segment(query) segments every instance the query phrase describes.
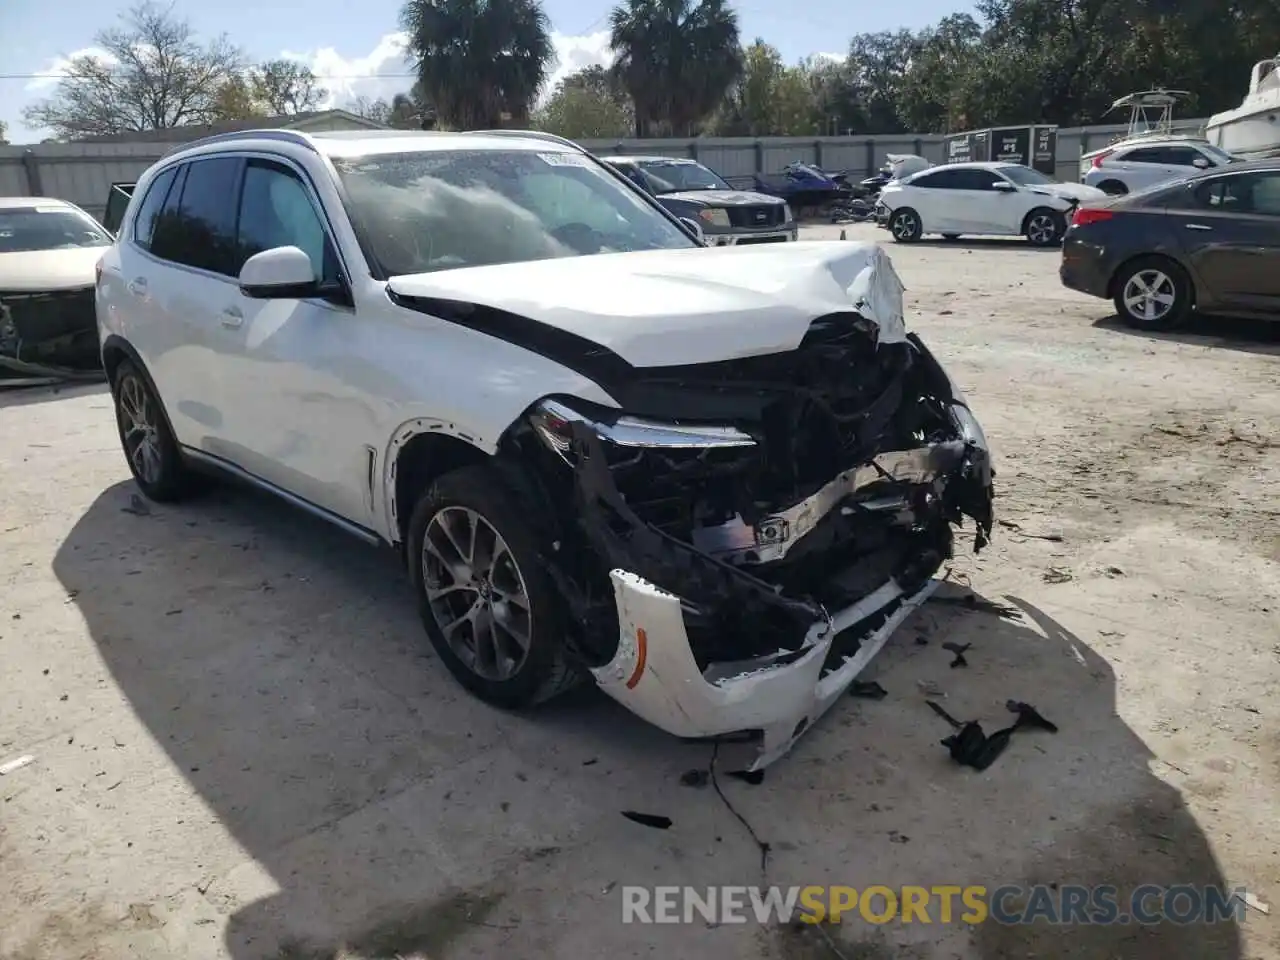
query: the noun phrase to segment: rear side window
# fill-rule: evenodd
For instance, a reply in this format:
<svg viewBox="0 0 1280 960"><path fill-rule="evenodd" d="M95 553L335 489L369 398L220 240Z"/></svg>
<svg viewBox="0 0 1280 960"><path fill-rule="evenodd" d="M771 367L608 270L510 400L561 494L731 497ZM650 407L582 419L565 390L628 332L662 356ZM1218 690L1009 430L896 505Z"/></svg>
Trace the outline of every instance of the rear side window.
<svg viewBox="0 0 1280 960"><path fill-rule="evenodd" d="M1196 160L1206 159L1201 152L1191 147L1181 146L1165 147L1162 151L1167 158L1163 162L1174 165L1193 166Z"/></svg>
<svg viewBox="0 0 1280 960"><path fill-rule="evenodd" d="M189 162L176 211L169 244L164 256L175 262L229 276L237 274L236 212L243 160L233 157L217 157ZM170 202L165 207L166 218L173 206Z"/></svg>
<svg viewBox="0 0 1280 960"><path fill-rule="evenodd" d="M1148 163L1156 163L1161 164L1171 162L1163 158L1163 151L1159 148L1140 148L1125 153L1116 158L1125 162Z"/></svg>
<svg viewBox="0 0 1280 960"><path fill-rule="evenodd" d="M155 226L178 170L176 166L162 172L154 179L145 196L134 223L134 242L145 249L150 249Z"/></svg>
<svg viewBox="0 0 1280 960"><path fill-rule="evenodd" d="M177 262L177 252L181 245L181 222L179 214L179 204L190 165L183 165L178 170L160 210L153 222L149 250L155 257Z"/></svg>
<svg viewBox="0 0 1280 960"><path fill-rule="evenodd" d="M912 177L908 182L909 186L936 189L963 189L964 170L942 170L923 176Z"/></svg>

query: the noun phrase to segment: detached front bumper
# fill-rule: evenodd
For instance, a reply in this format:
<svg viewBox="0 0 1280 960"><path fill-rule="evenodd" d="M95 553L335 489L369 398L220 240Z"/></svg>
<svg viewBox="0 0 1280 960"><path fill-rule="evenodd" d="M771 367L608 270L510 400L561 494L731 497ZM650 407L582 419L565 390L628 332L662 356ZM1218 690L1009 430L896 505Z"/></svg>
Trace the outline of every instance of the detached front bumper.
<svg viewBox="0 0 1280 960"><path fill-rule="evenodd" d="M760 733L755 756L746 769L759 771L780 758L844 693L900 624L938 589L940 581L932 578L908 593L892 579L862 601L812 625L798 659L779 657L783 664L765 659L729 664L714 664L715 673L699 671L691 650L680 599L633 574L616 569L611 574L619 616L620 642L616 656L608 665L591 671L601 689L641 718L674 735L686 738L707 738L749 731ZM892 611L881 625L862 638L857 652L836 669L822 674L835 636L891 606Z"/></svg>

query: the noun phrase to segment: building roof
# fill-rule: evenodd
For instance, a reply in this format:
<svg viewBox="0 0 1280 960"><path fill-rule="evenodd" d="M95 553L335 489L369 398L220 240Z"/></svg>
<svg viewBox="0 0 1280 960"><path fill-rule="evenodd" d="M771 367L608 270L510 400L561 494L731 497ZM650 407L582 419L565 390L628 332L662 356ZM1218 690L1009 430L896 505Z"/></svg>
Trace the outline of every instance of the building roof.
<svg viewBox="0 0 1280 960"><path fill-rule="evenodd" d="M183 143L218 134L257 129L296 129L302 131L321 123L337 120L357 128L372 130L386 129L385 125L342 109L311 111L289 115L226 121L213 124L194 124L148 131L132 131L119 134L83 138L75 142L88 143Z"/></svg>

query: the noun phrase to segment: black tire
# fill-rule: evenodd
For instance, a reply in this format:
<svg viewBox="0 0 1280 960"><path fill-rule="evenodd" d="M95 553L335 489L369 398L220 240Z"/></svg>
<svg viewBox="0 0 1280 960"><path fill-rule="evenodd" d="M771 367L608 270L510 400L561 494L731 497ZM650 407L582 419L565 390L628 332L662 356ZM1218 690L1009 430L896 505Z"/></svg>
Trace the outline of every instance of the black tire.
<svg viewBox="0 0 1280 960"><path fill-rule="evenodd" d="M888 222L889 228L896 242L910 243L918 241L923 234L923 226L919 215L913 208L901 208L891 213Z"/></svg>
<svg viewBox="0 0 1280 960"><path fill-rule="evenodd" d="M1098 189L1111 196L1121 196L1125 195L1129 192L1127 187L1123 182L1116 180L1105 180L1098 184Z"/></svg>
<svg viewBox="0 0 1280 960"><path fill-rule="evenodd" d="M1052 247L1060 244L1066 231L1066 220L1062 213L1047 207L1040 207L1030 211L1024 220L1023 233L1031 244L1038 247Z"/></svg>
<svg viewBox="0 0 1280 960"><path fill-rule="evenodd" d="M1186 274L1175 261L1159 256L1149 256L1136 259L1122 266L1114 278L1112 287L1117 314L1123 322L1136 328L1150 330L1172 330L1182 325L1191 313L1194 294L1193 287ZM1134 301L1134 296L1141 293L1141 289L1130 289L1130 283L1136 279L1152 293L1151 303L1156 308L1153 312L1142 309L1147 300ZM1156 299L1161 296L1172 296L1172 300L1166 307L1161 299Z"/></svg>
<svg viewBox="0 0 1280 960"><path fill-rule="evenodd" d="M111 383L119 438L135 482L148 498L157 502L171 502L183 499L197 492L200 486L199 479L190 469L182 457L162 404L151 384L134 363L126 359L116 368Z"/></svg>
<svg viewBox="0 0 1280 960"><path fill-rule="evenodd" d="M425 630L436 652L459 683L478 698L501 708L518 709L544 702L578 685L584 674L569 662L564 642L570 622L566 605L545 569L538 537L519 512L517 495L491 465L479 465L458 469L439 478L419 499L412 514L408 534L408 565ZM489 644L478 644L474 621L456 629L469 631L473 666L445 635L449 621L442 623L428 593L428 579L439 560L427 564L424 549L429 530L435 543L448 543L445 516L461 518L466 510L479 517L503 540L517 576L513 579L504 562L502 574L490 570L471 582L481 582L481 589L458 588L447 602L475 608L488 595ZM515 634L498 625L517 622L527 628L528 640L521 660L503 677L500 669L480 664L480 646L490 647L496 665L499 647L513 648ZM522 619L520 605L495 599L510 595L513 582L523 589L528 606ZM462 581L451 573L452 585L440 581L442 586L455 586ZM500 617L497 609L505 606L507 612Z"/></svg>

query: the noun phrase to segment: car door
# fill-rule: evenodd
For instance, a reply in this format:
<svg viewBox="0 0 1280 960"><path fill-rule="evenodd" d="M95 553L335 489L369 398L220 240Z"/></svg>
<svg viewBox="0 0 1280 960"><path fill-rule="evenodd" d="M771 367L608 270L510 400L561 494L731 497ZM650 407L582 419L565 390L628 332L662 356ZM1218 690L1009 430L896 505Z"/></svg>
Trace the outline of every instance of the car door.
<svg viewBox="0 0 1280 960"><path fill-rule="evenodd" d="M1107 166L1122 174L1122 178L1131 193L1152 185L1171 179L1177 175L1163 147L1152 146L1132 148L1108 160Z"/></svg>
<svg viewBox="0 0 1280 960"><path fill-rule="evenodd" d="M912 177L909 182L903 184L900 197L894 204L894 209L910 207L919 214L925 233L961 233L965 231L959 219L958 198L960 191L956 188L962 180L961 170L943 168Z"/></svg>
<svg viewBox="0 0 1280 960"><path fill-rule="evenodd" d="M1220 308L1270 312L1280 311L1280 170L1245 173L1231 173L1205 179L1188 191L1185 201L1169 212L1190 266L1215 303Z"/></svg>
<svg viewBox="0 0 1280 960"><path fill-rule="evenodd" d="M997 172L984 168L972 168L962 171L959 194L959 205L965 225L964 232L983 234L1007 235L1020 233L1022 220L1028 210L1027 201L1028 195ZM1006 189L998 189L996 184L1007 184Z"/></svg>
<svg viewBox="0 0 1280 960"><path fill-rule="evenodd" d="M151 335L144 340L155 356L145 357L179 442L206 452L216 453L226 422L218 400L219 304L235 285L230 273L234 244L234 204L228 200L236 195L243 162L235 157L216 156L191 160L185 164L172 183L164 205L152 228L148 253L153 262L139 278L155 324Z"/></svg>
<svg viewBox="0 0 1280 960"><path fill-rule="evenodd" d="M377 456L374 441L379 414L380 376L373 368L363 371L357 359L376 351L362 351L360 339L376 333L359 323L349 304L327 299L253 299L233 284L222 291L219 303L221 404L230 428L218 452L248 473L308 503L364 527L371 526L373 506L368 491ZM284 159L252 157L247 160L239 202L229 205L238 210L236 273L251 255L282 246L296 246L310 256L316 277L344 290L348 287L332 235L315 192L304 173Z"/></svg>

